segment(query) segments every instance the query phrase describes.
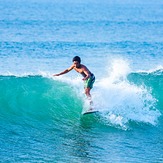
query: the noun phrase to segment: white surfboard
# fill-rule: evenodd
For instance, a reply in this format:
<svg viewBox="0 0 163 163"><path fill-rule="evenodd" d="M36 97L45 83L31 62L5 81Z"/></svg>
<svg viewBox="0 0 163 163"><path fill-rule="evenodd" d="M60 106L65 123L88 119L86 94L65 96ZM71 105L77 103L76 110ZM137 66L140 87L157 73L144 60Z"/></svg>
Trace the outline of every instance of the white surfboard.
<svg viewBox="0 0 163 163"><path fill-rule="evenodd" d="M82 113L83 115L95 113L99 112L99 111L92 109L87 110L86 112Z"/></svg>

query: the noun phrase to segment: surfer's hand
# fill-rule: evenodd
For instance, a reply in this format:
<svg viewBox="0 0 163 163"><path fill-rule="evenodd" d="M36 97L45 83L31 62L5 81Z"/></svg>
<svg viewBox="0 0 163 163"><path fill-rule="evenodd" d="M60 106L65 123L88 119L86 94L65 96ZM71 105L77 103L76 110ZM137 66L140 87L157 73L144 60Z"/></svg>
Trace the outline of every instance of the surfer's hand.
<svg viewBox="0 0 163 163"><path fill-rule="evenodd" d="M85 81L87 78L85 77L81 80Z"/></svg>

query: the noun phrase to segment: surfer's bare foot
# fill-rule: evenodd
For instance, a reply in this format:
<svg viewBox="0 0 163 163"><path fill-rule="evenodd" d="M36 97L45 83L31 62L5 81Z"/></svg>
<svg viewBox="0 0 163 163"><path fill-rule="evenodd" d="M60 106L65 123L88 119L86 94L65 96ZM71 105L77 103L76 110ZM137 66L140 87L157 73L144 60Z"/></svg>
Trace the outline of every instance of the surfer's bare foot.
<svg viewBox="0 0 163 163"><path fill-rule="evenodd" d="M93 105L93 101L90 101L90 105Z"/></svg>
<svg viewBox="0 0 163 163"><path fill-rule="evenodd" d="M94 108L90 108L89 111L92 111L93 109Z"/></svg>

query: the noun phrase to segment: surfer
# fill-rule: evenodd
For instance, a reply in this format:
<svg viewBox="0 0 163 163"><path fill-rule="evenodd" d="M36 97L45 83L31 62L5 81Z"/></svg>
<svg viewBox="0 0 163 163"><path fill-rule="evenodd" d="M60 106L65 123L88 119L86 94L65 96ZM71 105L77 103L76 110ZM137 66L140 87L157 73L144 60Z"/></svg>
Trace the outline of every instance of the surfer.
<svg viewBox="0 0 163 163"><path fill-rule="evenodd" d="M81 60L79 56L75 56L72 61L73 61L73 64L71 65L72 66L62 72L57 74L52 75L55 76L59 76L67 73L73 69L75 70L83 76L84 85L85 93L88 99L89 101L90 99L90 103L92 103L90 91L93 87L94 81L95 83L95 78L94 74L89 71L89 70L85 65L81 64Z"/></svg>

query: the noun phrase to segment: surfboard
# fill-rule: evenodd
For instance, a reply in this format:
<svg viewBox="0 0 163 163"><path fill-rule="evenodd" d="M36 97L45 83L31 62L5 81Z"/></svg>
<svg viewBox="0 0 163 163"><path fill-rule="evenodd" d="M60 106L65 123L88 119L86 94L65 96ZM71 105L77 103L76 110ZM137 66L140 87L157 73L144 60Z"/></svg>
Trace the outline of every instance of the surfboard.
<svg viewBox="0 0 163 163"><path fill-rule="evenodd" d="M95 113L99 112L99 111L91 109L92 110L89 110L83 113L83 115Z"/></svg>

